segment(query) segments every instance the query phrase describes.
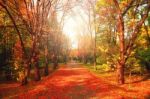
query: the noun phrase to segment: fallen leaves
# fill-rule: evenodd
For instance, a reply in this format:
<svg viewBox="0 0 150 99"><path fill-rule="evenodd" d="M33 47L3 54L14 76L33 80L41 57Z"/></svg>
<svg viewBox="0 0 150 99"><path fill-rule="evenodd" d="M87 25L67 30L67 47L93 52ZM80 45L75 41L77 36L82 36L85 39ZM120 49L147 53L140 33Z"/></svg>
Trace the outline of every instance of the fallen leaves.
<svg viewBox="0 0 150 99"><path fill-rule="evenodd" d="M112 84L107 81L106 82L104 77L98 77L94 74L88 71L87 69L80 66L79 66L72 68L68 66L63 66L65 67L61 68L57 71L51 75L45 78L43 78L43 80L37 83L37 82L32 84L28 86L15 86L16 89L12 89L10 86L10 89L5 90L6 92L5 94L2 94L4 87L0 87L0 93L2 97L7 98L11 96L11 98L18 98L23 99L21 98L28 99L35 99L33 98L42 99L88 99L97 99L101 98L106 99L110 99L135 98L143 98L148 97L149 94L150 96L150 81L145 81L137 83L131 84L129 89L129 84L126 84L122 86L117 86L119 85ZM8 93L7 92L8 90L12 91L16 90L16 92L12 94Z"/></svg>

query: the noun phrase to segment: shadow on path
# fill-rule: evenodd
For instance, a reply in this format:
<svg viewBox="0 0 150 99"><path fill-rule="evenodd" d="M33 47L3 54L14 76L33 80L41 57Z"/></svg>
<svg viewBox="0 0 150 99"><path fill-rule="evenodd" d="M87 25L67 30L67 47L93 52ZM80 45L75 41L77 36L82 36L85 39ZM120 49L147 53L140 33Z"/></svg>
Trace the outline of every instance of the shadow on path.
<svg viewBox="0 0 150 99"><path fill-rule="evenodd" d="M136 95L137 92L133 90L129 90L122 88L124 87L120 87L113 85L109 84L106 82L102 80L90 72L85 68L80 65L82 64L73 63L69 63L68 65L59 69L54 73L41 81L34 89L26 91L23 93L15 96L14 94L13 98L18 98L23 99L21 98L28 99L69 99L99 99L104 98L111 99L115 99L130 98L131 95ZM130 93L129 95L126 93ZM10 98L9 96L8 98Z"/></svg>

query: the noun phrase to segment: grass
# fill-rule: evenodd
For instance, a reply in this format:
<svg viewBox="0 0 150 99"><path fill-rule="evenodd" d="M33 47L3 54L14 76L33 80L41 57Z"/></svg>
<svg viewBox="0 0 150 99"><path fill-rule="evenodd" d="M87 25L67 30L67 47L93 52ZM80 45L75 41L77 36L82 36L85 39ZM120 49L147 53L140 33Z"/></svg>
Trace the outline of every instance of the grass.
<svg viewBox="0 0 150 99"><path fill-rule="evenodd" d="M105 71L104 67L100 66L102 65L97 65L96 68L96 70L93 65L89 64L83 64L83 66L89 69L89 71L95 74L99 77L102 78L106 81L108 81L112 83L116 83L115 74L114 72L109 71Z"/></svg>
<svg viewBox="0 0 150 99"><path fill-rule="evenodd" d="M95 74L99 77L104 78L104 80L105 80L112 83L113 84L117 84L116 81L117 83L116 75L117 77L116 72L117 71L113 71L109 70L109 68L106 69L106 66L101 65L97 65L96 68L98 69L94 69L94 66L90 64L83 64L83 66L89 69L89 71L93 72ZM126 82L124 83L129 84L139 82L145 81L150 79L149 75L147 74L142 74L144 75L138 74L131 74L133 75L126 74L125 76L125 80Z"/></svg>

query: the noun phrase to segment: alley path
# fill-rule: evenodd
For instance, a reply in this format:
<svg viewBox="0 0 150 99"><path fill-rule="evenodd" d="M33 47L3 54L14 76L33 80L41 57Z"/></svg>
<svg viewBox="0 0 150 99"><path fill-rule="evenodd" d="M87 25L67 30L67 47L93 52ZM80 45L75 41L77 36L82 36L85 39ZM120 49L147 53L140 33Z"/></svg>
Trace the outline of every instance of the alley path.
<svg viewBox="0 0 150 99"><path fill-rule="evenodd" d="M121 87L118 87L114 85L109 84L106 82L102 80L94 74L92 73L86 68L79 64L75 63L70 63L63 67L62 67L52 74L50 76L46 77L33 88L32 90L24 91L24 93L21 93L11 98L28 99L122 99L127 98L127 99L131 96L133 96L137 94L137 93L131 90L127 90ZM126 93L128 92L129 94Z"/></svg>

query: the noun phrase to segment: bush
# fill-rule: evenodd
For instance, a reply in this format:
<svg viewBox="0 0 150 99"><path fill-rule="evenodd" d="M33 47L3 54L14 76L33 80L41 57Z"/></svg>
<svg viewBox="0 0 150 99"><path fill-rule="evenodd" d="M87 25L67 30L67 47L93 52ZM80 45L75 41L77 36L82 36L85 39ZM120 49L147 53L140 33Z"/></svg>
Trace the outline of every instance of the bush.
<svg viewBox="0 0 150 99"><path fill-rule="evenodd" d="M142 68L141 67L140 60L139 60L134 57L130 57L127 62L126 64L126 68L125 69L126 73L140 74L142 73Z"/></svg>

